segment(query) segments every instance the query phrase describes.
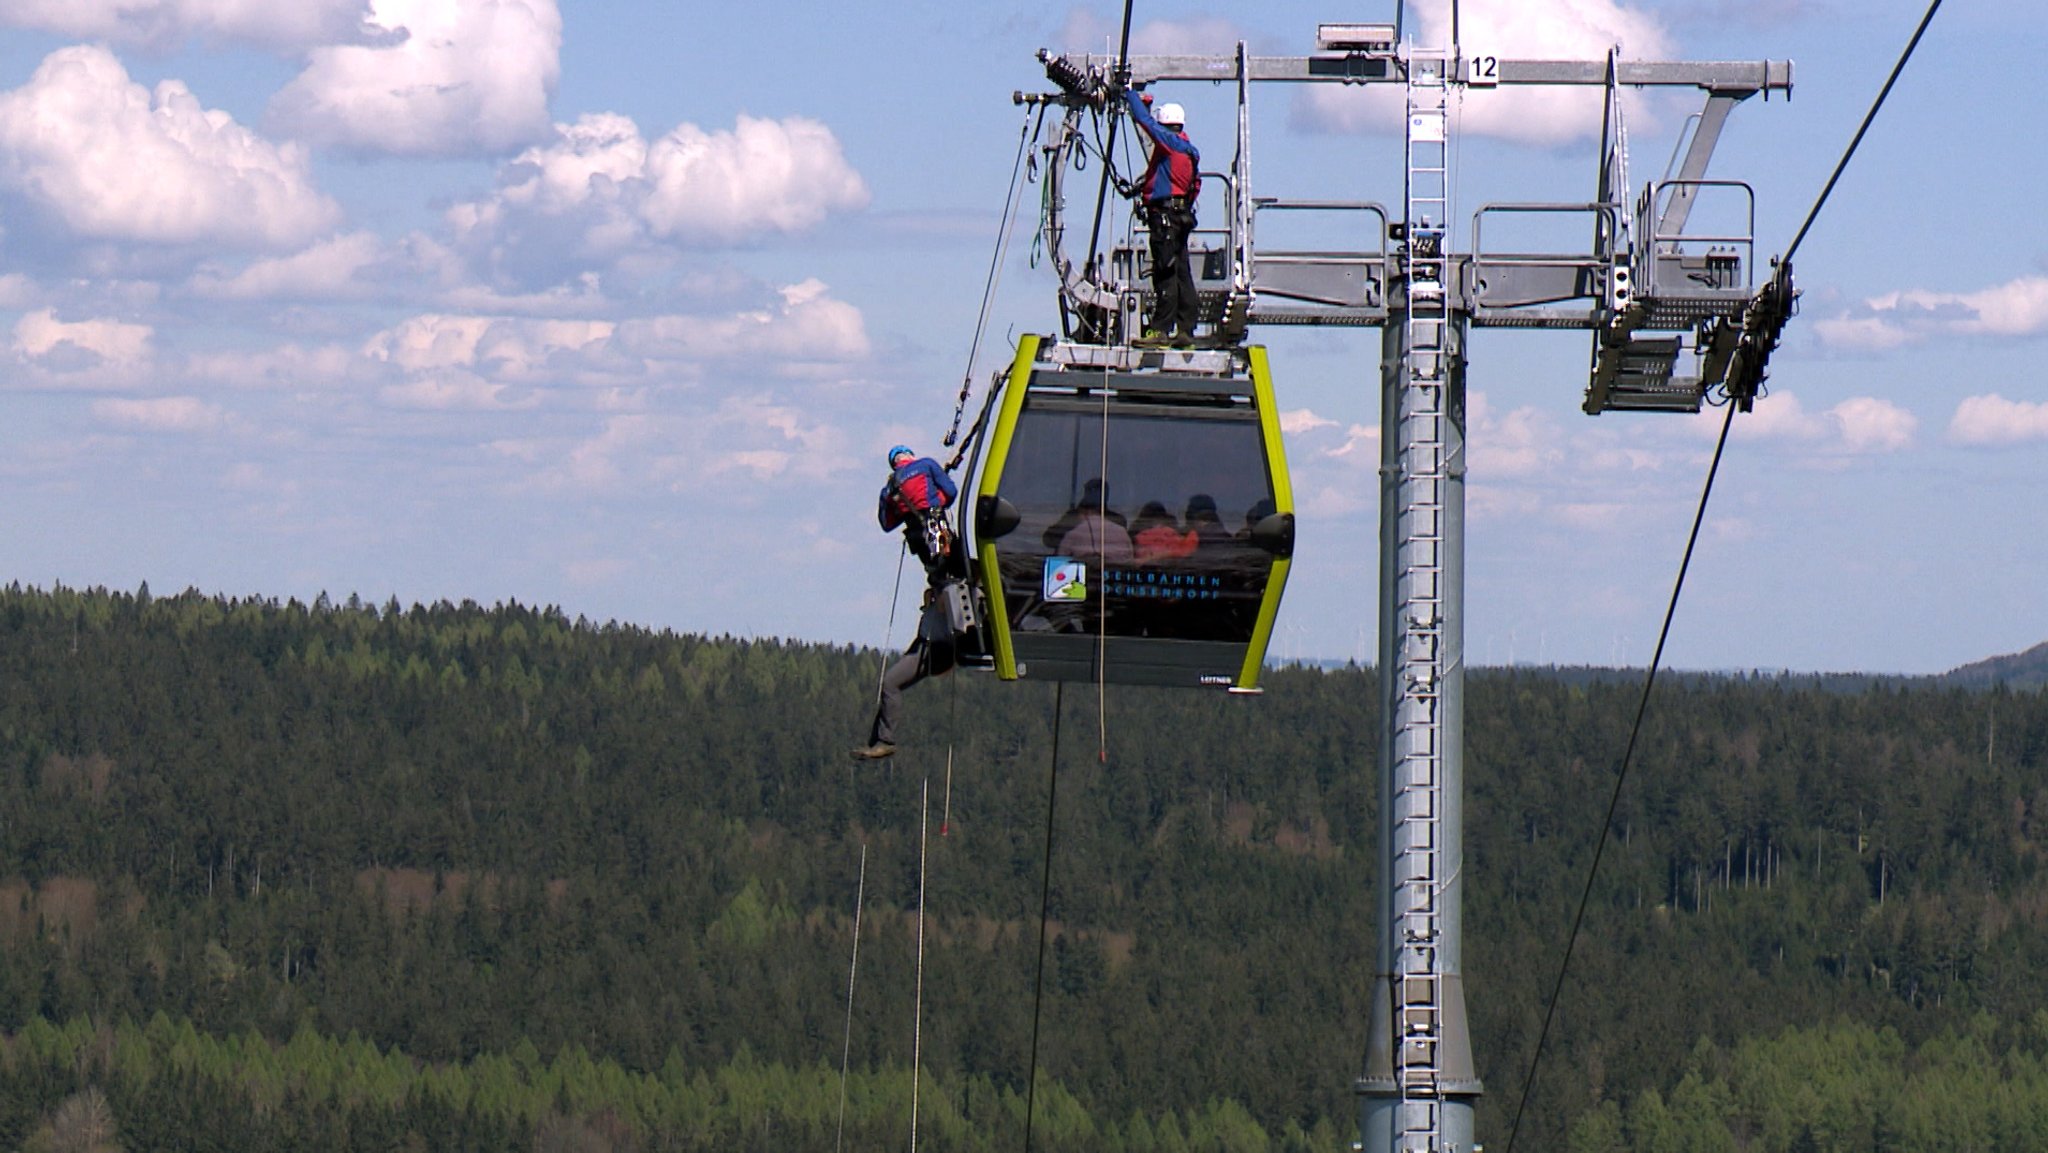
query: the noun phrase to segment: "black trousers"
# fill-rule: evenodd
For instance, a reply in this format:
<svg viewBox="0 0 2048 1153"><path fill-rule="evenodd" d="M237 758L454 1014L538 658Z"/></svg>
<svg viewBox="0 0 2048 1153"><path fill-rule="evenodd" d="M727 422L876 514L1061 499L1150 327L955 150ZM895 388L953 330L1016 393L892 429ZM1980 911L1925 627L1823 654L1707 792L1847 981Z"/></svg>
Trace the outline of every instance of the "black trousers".
<svg viewBox="0 0 2048 1153"><path fill-rule="evenodd" d="M885 671L881 683L877 708L871 728L870 744L894 745L896 727L901 715L904 690L929 677L943 675L951 671L955 664L955 646L950 638L930 644L920 638Z"/></svg>
<svg viewBox="0 0 2048 1153"><path fill-rule="evenodd" d="M1187 249L1189 237L1196 224L1194 213L1186 208L1176 209L1162 203L1153 203L1148 210L1152 282L1155 295L1155 305L1150 328L1168 335L1192 336L1196 325L1199 303Z"/></svg>

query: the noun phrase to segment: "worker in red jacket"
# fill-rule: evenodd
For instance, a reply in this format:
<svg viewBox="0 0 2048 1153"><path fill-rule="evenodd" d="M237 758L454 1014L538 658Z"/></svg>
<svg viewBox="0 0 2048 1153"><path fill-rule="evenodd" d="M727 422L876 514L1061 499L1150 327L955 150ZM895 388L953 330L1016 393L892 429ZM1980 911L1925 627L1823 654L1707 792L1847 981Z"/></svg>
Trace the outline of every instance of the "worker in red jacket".
<svg viewBox="0 0 2048 1153"><path fill-rule="evenodd" d="M939 463L931 458L918 456L909 446L899 444L889 449L888 458L891 472L881 491L878 503L878 522L885 533L903 526L908 547L931 571L950 554L952 533L946 528L943 513L957 498L957 487Z"/></svg>
<svg viewBox="0 0 2048 1153"><path fill-rule="evenodd" d="M1151 138L1151 155L1146 169L1132 189L1131 196L1139 201L1148 227L1155 304L1150 325L1136 343L1192 347L1199 303L1188 255L1188 239L1196 224L1195 204L1200 191L1200 152L1185 133L1185 112L1178 103L1163 103L1154 114L1150 96L1125 89L1123 95L1135 124Z"/></svg>
<svg viewBox="0 0 2048 1153"><path fill-rule="evenodd" d="M944 523L943 511L957 499L956 485L936 461L918 455L906 445L893 446L888 452L891 474L879 495L878 520L885 533L902 526L908 545L926 566L928 577L916 636L906 651L885 670L878 691L877 704L867 743L852 752L857 760L878 760L894 754L896 730L904 690L929 677L943 675L955 668L958 637L947 605L962 585L958 571L949 571L946 563L952 554L952 535Z"/></svg>

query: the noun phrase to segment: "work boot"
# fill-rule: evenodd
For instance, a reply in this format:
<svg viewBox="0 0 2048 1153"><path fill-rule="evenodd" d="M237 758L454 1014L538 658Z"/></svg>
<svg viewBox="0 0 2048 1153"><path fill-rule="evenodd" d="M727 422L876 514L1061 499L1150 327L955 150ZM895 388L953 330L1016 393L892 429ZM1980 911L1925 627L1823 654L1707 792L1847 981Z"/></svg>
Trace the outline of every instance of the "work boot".
<svg viewBox="0 0 2048 1153"><path fill-rule="evenodd" d="M882 742L878 742L853 750L851 756L857 760L880 760L893 756L896 750L894 744Z"/></svg>
<svg viewBox="0 0 2048 1153"><path fill-rule="evenodd" d="M1192 349L1197 347L1197 341L1192 328L1185 328L1178 331L1172 339L1171 346L1178 349Z"/></svg>
<svg viewBox="0 0 2048 1153"><path fill-rule="evenodd" d="M1142 335L1132 341L1134 347L1162 348L1173 344L1173 338L1171 334L1159 329L1147 329Z"/></svg>

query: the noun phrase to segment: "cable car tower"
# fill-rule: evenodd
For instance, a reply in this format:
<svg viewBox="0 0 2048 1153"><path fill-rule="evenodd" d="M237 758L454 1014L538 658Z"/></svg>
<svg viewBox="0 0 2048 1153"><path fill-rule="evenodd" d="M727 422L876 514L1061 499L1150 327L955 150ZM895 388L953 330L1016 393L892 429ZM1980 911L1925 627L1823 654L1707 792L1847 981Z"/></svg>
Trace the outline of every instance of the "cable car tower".
<svg viewBox="0 0 2048 1153"><path fill-rule="evenodd" d="M1402 41L1398 25L1324 24L1310 56L1160 56L1039 56L1059 92L1016 99L1067 112L1047 145L1046 238L1060 285L1067 341L1049 340L1029 353L1056 366L1138 374L1227 374L1252 324L1376 327L1382 331L1378 686L1380 839L1376 973L1366 1062L1356 1083L1365 1153L1472 1153L1475 1101L1480 1092L1467 1024L1461 945L1466 419L1465 341L1471 326L1590 331L1593 340L1583 411L1693 413L1709 402L1749 407L1794 299L1789 266L1776 263L1761 279L1754 254L1752 190L1743 182L1706 176L1728 113L1751 96L1791 90L1790 62L1568 61L1513 58L1511 45L1460 46L1453 0L1452 45L1424 49ZM1118 83L1141 88L1193 80L1236 88L1236 152L1221 177L1222 226L1197 233L1192 253L1208 337L1198 350L1142 350L1129 345L1144 303L1143 246L1128 229L1103 261L1068 253L1061 177L1088 113L1108 107ZM1405 95L1404 187L1397 214L1376 203L1291 200L1252 194L1250 106L1254 83L1396 85ZM1468 89L1562 87L1604 91L1602 142L1593 196L1583 203L1487 203L1475 213L1462 251L1449 222L1452 104ZM1630 183L1622 88L1691 88L1705 96L1668 171L1638 188ZM1509 216L1581 219L1590 243L1580 252L1524 252L1489 249L1483 229ZM1260 250L1255 237L1261 215L1316 213L1345 223L1355 246L1303 251ZM1718 200L1717 219L1749 222L1706 235L1687 229L1696 203ZM1360 217L1373 221L1374 245L1355 248Z"/></svg>

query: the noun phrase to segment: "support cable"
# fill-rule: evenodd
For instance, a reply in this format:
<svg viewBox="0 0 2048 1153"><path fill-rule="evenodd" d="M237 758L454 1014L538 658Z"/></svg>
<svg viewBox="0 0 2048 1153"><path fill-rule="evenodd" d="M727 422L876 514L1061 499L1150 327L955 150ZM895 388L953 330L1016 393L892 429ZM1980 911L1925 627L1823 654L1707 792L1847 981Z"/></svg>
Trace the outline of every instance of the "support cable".
<svg viewBox="0 0 2048 1153"><path fill-rule="evenodd" d="M1000 283L1002 266L1013 236L1022 184L1020 177L1029 142L1034 134L1032 128L1033 108L1027 105L1003 212L999 224L997 241L985 281L984 292L952 421L942 441L942 447L952 447L958 439L961 423L972 392L974 366L986 328L994 297ZM1042 123L1043 105L1034 110Z"/></svg>
<svg viewBox="0 0 2048 1153"><path fill-rule="evenodd" d="M1544 1046L1553 1021L1601 863L1631 764L1681 593L1695 549L1737 406L1728 405L1668 605L1600 832L1554 986L1552 990L1506 1146L1507 1153L1512 1153L1544 1054Z"/></svg>
<svg viewBox="0 0 2048 1153"><path fill-rule="evenodd" d="M1052 734L1052 751L1049 784L1036 972L1032 1013L1032 1026L1027 1081L1024 1151L1030 1153L1032 1144L1043 994L1045 961L1050 901L1050 881L1053 856L1057 782L1064 682L1057 682L1055 692L1055 713Z"/></svg>
<svg viewBox="0 0 2048 1153"><path fill-rule="evenodd" d="M858 965L858 955L864 895L866 842L861 847L853 933L852 961L850 965L842 1057L842 1064L835 1152L842 1149L850 1062L851 1031L853 1022L855 985Z"/></svg>

